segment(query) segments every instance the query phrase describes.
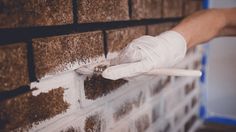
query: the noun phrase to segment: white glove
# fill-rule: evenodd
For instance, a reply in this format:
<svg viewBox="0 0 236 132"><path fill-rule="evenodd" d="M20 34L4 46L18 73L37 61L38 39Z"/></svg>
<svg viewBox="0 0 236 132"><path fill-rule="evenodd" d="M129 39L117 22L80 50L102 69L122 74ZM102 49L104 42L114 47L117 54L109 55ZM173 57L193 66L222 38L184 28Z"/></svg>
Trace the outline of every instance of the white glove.
<svg viewBox="0 0 236 132"><path fill-rule="evenodd" d="M166 68L174 66L177 63L183 59L186 53L186 42L183 36L179 33L175 31L167 31L155 37L151 36L143 36L134 40L122 51L120 53L117 57L110 62L112 66L107 68L102 74L103 77L108 79L117 80L117 79L131 77L139 75L149 71L153 69L162 68Z"/></svg>

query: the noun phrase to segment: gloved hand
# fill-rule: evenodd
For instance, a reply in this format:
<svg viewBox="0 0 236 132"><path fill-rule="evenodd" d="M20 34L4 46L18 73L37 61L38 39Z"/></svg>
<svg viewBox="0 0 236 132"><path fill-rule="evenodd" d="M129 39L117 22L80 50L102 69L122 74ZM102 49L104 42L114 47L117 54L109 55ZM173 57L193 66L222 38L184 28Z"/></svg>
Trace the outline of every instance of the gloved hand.
<svg viewBox="0 0 236 132"><path fill-rule="evenodd" d="M166 31L158 36L152 37L154 36L143 36L134 40L125 48L119 53L118 57L117 57L110 62L112 66L107 68L102 74L103 77L108 79L117 80L117 79L131 77L139 75L149 71L153 69L162 68L166 68L171 67L183 59L186 53L187 45L185 40L183 36L179 33L175 31Z"/></svg>

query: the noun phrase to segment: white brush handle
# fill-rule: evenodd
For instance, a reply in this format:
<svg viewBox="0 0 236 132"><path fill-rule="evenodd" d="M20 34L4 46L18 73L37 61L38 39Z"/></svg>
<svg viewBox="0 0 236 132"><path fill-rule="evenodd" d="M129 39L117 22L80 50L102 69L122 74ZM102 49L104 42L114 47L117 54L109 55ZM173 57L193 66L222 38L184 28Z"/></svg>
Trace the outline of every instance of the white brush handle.
<svg viewBox="0 0 236 132"><path fill-rule="evenodd" d="M155 69L151 71L150 71L144 74L153 75L165 75L180 76L191 76L200 77L202 74L203 73L199 70L193 70L177 69Z"/></svg>

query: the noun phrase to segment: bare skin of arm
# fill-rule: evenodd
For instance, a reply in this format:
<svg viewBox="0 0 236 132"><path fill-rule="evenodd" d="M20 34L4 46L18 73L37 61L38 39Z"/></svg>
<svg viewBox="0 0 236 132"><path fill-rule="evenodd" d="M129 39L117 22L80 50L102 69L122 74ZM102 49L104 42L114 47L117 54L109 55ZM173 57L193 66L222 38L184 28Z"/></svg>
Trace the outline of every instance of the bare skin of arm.
<svg viewBox="0 0 236 132"><path fill-rule="evenodd" d="M236 36L236 8L230 8L226 9L215 9L203 10L195 13L186 18L179 24L172 29L173 30L178 32L183 35L184 38L186 39L188 48L190 48L197 45L198 44L208 41L213 38L215 37L222 36Z"/></svg>

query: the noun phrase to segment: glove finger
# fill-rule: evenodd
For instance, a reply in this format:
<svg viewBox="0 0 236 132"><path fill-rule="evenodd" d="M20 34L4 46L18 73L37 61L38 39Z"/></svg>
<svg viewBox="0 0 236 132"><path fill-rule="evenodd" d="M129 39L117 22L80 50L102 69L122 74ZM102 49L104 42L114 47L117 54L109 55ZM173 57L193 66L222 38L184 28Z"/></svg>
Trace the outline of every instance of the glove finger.
<svg viewBox="0 0 236 132"><path fill-rule="evenodd" d="M130 47L128 47L121 51L117 57L113 59L110 60L110 65L112 66L120 64L127 63L137 62L141 60L142 58L142 54L140 50L140 49L135 48L128 46Z"/></svg>
<svg viewBox="0 0 236 132"><path fill-rule="evenodd" d="M148 71L151 70L151 65L146 61L141 61L139 62L129 63L113 66L106 69L102 74L103 77L106 78L113 80L118 80L116 79L131 77L136 76L143 73Z"/></svg>

